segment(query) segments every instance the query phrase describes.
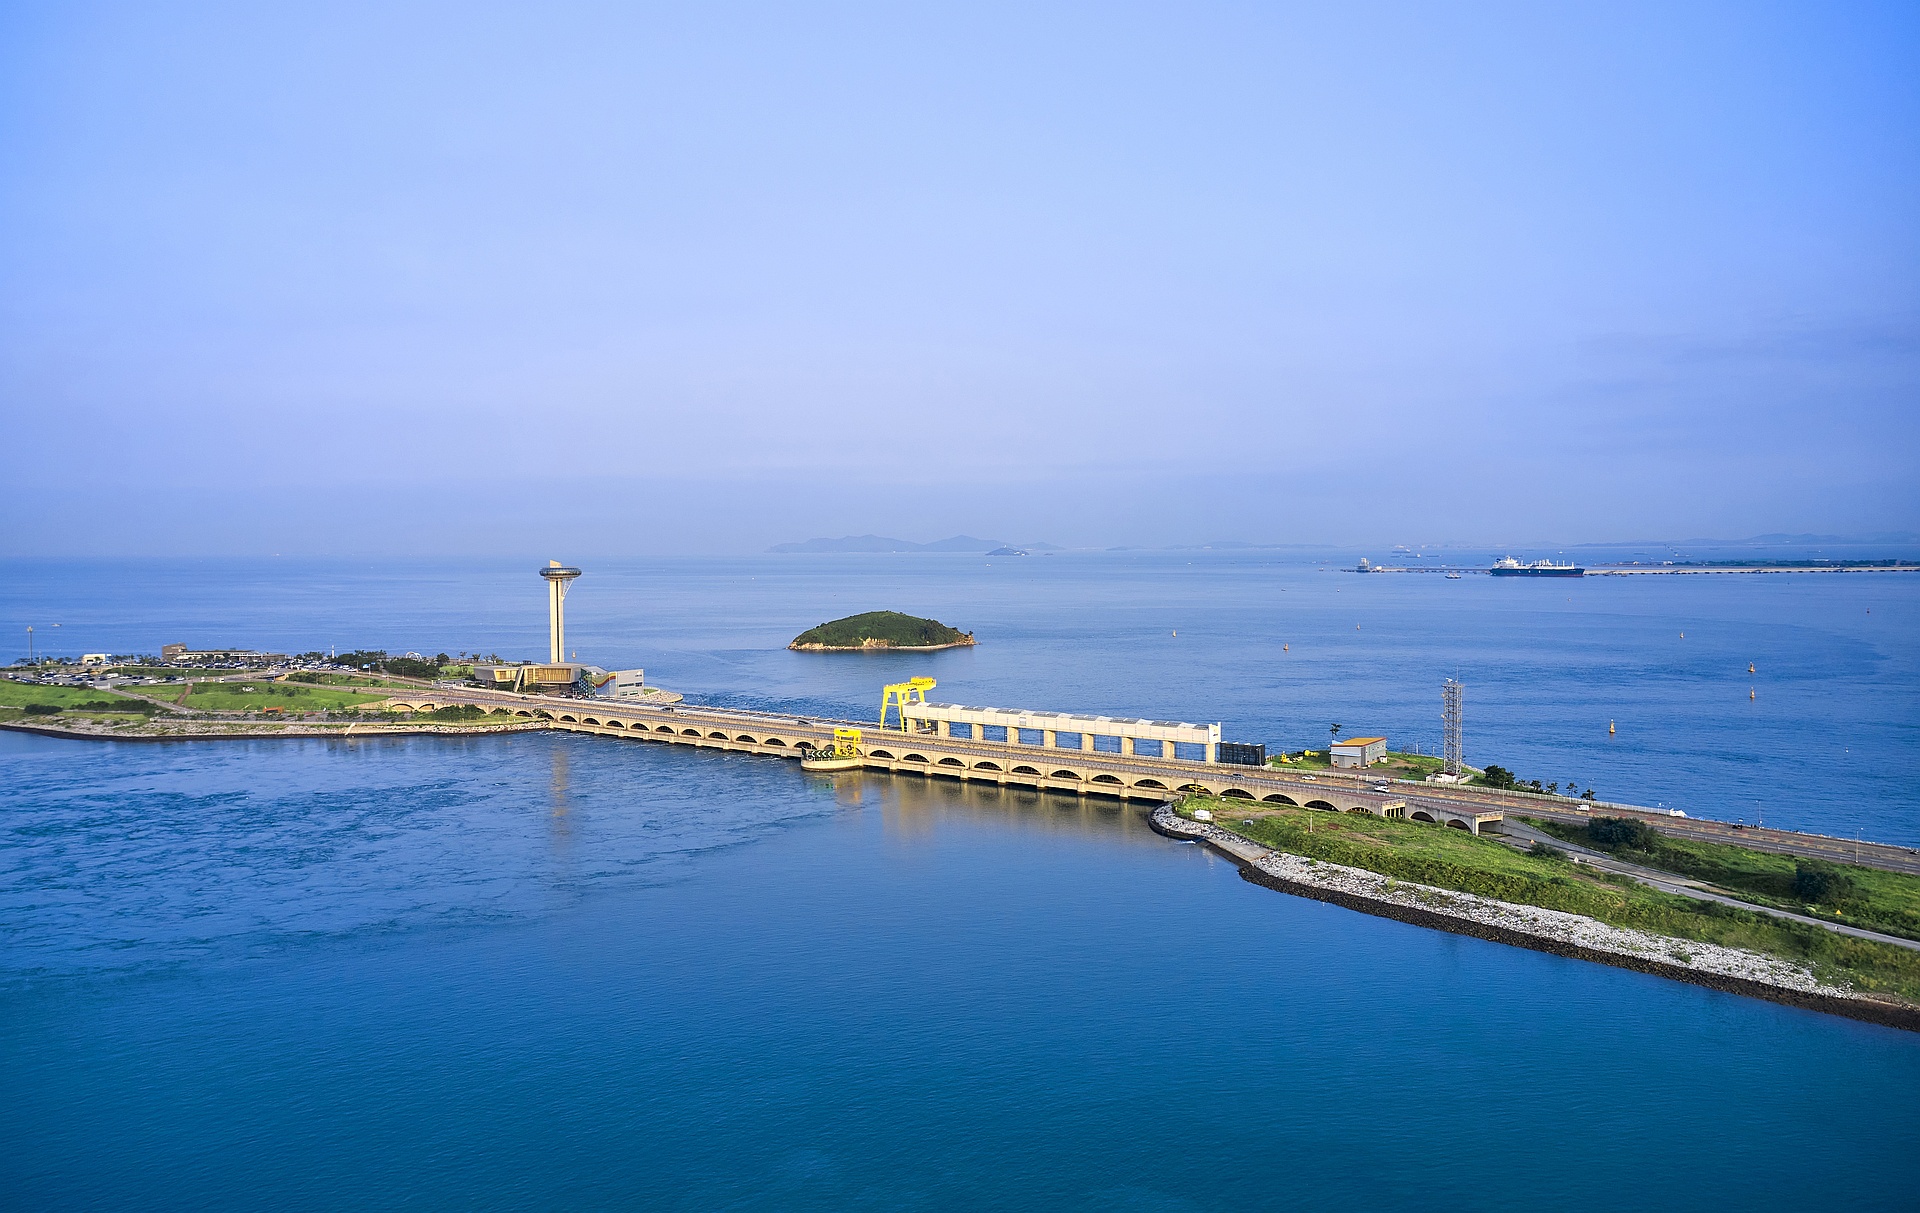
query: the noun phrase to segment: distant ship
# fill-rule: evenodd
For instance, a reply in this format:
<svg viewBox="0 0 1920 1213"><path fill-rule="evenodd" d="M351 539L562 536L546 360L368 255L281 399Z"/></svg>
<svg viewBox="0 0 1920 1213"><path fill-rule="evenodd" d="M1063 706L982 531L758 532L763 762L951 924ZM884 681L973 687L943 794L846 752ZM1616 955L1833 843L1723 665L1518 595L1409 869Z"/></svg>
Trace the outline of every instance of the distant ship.
<svg viewBox="0 0 1920 1213"><path fill-rule="evenodd" d="M1453 580L1461 579L1461 574L1456 571L1449 571L1446 575L1446 579Z"/></svg>
<svg viewBox="0 0 1920 1213"><path fill-rule="evenodd" d="M1580 577L1584 575L1585 569L1571 564L1557 564L1547 559L1529 563L1521 563L1509 555L1496 562L1488 571L1495 576L1550 577Z"/></svg>

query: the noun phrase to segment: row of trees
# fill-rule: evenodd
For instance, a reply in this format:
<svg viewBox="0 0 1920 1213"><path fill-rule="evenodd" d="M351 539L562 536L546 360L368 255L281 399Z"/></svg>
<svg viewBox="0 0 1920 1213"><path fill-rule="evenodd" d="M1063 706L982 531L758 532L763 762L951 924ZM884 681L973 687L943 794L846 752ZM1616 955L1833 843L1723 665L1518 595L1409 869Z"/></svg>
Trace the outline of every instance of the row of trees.
<svg viewBox="0 0 1920 1213"><path fill-rule="evenodd" d="M1499 790L1527 791L1555 795L1562 794L1562 784L1555 782L1543 784L1538 780L1521 780L1510 770L1497 764L1490 764L1481 775L1481 783L1485 786ZM1591 801L1597 799L1592 787L1578 792L1578 781L1568 780L1565 784L1565 795Z"/></svg>

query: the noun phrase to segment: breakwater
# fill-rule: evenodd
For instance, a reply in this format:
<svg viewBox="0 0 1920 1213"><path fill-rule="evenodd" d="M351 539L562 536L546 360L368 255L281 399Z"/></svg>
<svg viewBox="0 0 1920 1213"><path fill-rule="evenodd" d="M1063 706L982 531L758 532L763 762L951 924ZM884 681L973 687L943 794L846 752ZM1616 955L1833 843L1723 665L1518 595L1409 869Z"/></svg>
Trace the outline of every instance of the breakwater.
<svg viewBox="0 0 1920 1213"><path fill-rule="evenodd" d="M1824 982L1807 967L1756 952L1616 927L1577 915L1401 881L1372 872L1274 851L1217 825L1181 818L1168 802L1155 809L1148 820L1155 831L1169 837L1206 843L1236 863L1244 879L1268 888L1407 923L1652 974L1728 992L1912 1031L1920 1031L1920 1007Z"/></svg>

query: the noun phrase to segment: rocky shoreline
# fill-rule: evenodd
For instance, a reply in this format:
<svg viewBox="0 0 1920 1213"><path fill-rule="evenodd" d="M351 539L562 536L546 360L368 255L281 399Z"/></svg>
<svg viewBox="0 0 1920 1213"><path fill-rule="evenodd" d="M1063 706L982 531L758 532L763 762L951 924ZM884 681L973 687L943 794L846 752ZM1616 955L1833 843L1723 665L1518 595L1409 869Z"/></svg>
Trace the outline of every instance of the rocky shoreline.
<svg viewBox="0 0 1920 1213"><path fill-rule="evenodd" d="M1149 818L1151 827L1167 837L1205 842L1235 862L1248 882L1403 922L1658 975L1723 991L1912 1031L1920 1031L1920 1006L1823 982L1805 966L1760 953L1611 926L1586 917L1402 881L1370 872L1271 850L1219 826L1180 818L1169 805L1160 805Z"/></svg>
<svg viewBox="0 0 1920 1213"><path fill-rule="evenodd" d="M973 647L977 642L969 635L960 640L934 645L914 646L896 645L886 640L869 639L858 645L842 646L793 642L787 647L792 651L815 652L929 652L962 647Z"/></svg>

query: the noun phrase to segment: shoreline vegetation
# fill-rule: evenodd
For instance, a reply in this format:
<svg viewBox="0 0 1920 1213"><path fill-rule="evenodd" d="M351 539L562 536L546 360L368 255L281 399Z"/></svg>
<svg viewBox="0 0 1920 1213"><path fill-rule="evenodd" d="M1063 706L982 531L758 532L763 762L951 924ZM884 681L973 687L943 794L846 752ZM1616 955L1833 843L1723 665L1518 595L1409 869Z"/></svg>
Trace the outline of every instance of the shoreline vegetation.
<svg viewBox="0 0 1920 1213"><path fill-rule="evenodd" d="M397 694L418 693L428 682L380 673L301 671L278 675L263 671L161 669L146 673L149 681L106 688L0 679L0 728L72 739L146 741L227 740L414 734L478 734L547 728L547 720L530 721L504 710L452 704L429 711L388 710L382 706ZM677 693L649 687L649 700L662 704L680 701Z"/></svg>
<svg viewBox="0 0 1920 1213"><path fill-rule="evenodd" d="M1920 1030L1920 951L1747 909L1658 890L1625 875L1598 869L1544 843L1522 849L1496 835L1480 836L1420 823L1191 796L1155 812L1156 827L1176 836L1204 837L1235 859L1254 882L1426 925L1635 968L1913 1030ZM1801 890L1852 899L1842 920L1827 906L1829 920L1911 937L1920 878L1845 865L1799 862ZM1779 891L1793 888L1796 861L1735 846L1664 839L1640 851L1611 842L1607 849L1650 867L1649 855L1697 877L1711 871L1736 896L1740 879L1773 892L1773 900L1800 913L1812 907ZM1610 835L1609 818L1578 831Z"/></svg>
<svg viewBox="0 0 1920 1213"><path fill-rule="evenodd" d="M976 642L973 635L929 618L916 617L893 611L873 611L821 624L800 634L786 647L795 651L828 652L889 650L918 652L973 646Z"/></svg>

